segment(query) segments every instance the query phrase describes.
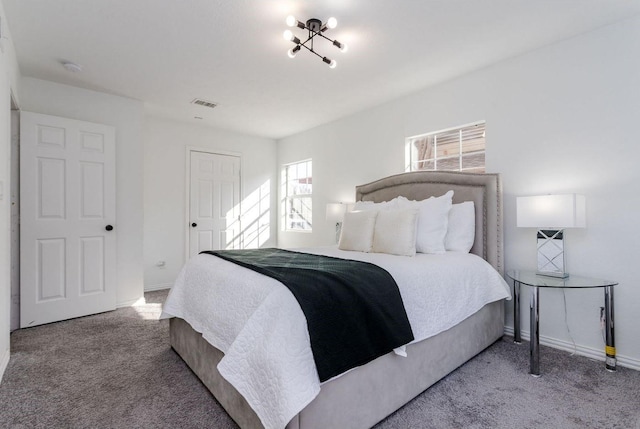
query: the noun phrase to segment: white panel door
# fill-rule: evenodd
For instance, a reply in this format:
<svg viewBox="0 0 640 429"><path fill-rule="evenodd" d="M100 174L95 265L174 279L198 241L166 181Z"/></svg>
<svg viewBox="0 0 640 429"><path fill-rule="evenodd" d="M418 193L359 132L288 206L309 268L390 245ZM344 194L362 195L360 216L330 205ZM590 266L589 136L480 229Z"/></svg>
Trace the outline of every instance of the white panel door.
<svg viewBox="0 0 640 429"><path fill-rule="evenodd" d="M109 126L26 112L21 112L20 165L20 209L21 299L20 324L22 328L116 309L115 147L115 130Z"/></svg>
<svg viewBox="0 0 640 429"><path fill-rule="evenodd" d="M240 239L239 235L240 231L239 219L240 211L240 158L236 156L216 154L196 151L190 151L189 230L189 258L204 250L234 249L239 248Z"/></svg>

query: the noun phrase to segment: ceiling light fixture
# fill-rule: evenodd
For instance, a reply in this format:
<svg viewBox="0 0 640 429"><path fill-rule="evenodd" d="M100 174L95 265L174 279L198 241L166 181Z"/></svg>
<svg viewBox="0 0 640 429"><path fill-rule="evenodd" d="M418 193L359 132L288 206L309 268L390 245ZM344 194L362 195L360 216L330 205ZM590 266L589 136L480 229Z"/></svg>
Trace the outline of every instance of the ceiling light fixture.
<svg viewBox="0 0 640 429"><path fill-rule="evenodd" d="M293 59L301 49L303 47L320 58L331 68L335 68L336 61L319 54L314 49L314 38L318 36L327 40L343 52L347 52L347 45L336 40L331 39L322 34L328 29L334 29L337 25L337 20L333 17L329 18L326 23L322 23L322 21L314 18L308 19L305 23L298 21L295 17L290 15L286 19L286 24L290 27L297 27L304 30L308 30L308 38L303 42L293 34L292 30L286 30L283 34L283 39L294 42L295 46L288 51L288 56Z"/></svg>

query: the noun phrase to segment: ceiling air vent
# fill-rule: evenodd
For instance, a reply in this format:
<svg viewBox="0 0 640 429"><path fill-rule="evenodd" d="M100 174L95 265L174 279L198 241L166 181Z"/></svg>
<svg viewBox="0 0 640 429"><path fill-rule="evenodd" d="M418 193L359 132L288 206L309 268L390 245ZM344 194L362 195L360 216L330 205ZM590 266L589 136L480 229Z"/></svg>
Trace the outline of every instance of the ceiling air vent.
<svg viewBox="0 0 640 429"><path fill-rule="evenodd" d="M194 104L210 108L214 108L218 105L216 103L212 102L197 98L196 98L190 103Z"/></svg>

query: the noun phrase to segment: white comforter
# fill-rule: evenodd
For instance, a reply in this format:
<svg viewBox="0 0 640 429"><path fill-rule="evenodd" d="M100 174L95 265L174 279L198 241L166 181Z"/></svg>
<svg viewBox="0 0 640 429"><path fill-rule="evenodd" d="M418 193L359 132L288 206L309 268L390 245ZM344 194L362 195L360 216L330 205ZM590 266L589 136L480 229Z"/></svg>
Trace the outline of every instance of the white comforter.
<svg viewBox="0 0 640 429"><path fill-rule="evenodd" d="M226 354L218 366L219 373L243 395L267 429L282 428L318 394L321 387L313 359L305 317L296 300L287 288L278 281L214 256L203 254L191 259L182 270L166 301L161 318L176 317L184 319L210 343ZM386 254L341 251L334 247L297 250L313 253L371 262L387 270L395 279L399 287L416 342L451 328L489 303L504 298L510 299L510 289L500 275L484 260L472 254L450 252L439 255L418 254L414 257L395 256Z"/></svg>

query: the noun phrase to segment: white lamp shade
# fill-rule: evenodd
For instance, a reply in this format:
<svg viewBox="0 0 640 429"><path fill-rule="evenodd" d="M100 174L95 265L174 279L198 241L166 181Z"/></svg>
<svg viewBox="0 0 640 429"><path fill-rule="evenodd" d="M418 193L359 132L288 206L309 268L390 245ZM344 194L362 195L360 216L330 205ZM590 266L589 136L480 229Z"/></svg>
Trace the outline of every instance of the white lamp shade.
<svg viewBox="0 0 640 429"><path fill-rule="evenodd" d="M334 222L338 223L343 221L344 216L346 207L346 205L341 203L328 203L326 206L326 217L327 221Z"/></svg>
<svg viewBox="0 0 640 429"><path fill-rule="evenodd" d="M551 229L576 228L582 228L586 227L586 215L585 196L577 194L559 194L555 195L532 196L524 197L517 197L517 227L534 227L540 229L547 228Z"/></svg>

